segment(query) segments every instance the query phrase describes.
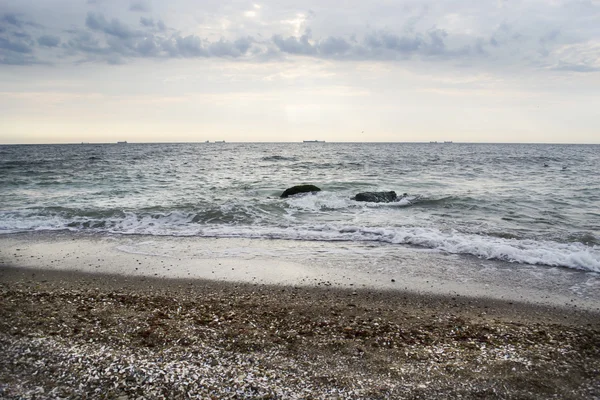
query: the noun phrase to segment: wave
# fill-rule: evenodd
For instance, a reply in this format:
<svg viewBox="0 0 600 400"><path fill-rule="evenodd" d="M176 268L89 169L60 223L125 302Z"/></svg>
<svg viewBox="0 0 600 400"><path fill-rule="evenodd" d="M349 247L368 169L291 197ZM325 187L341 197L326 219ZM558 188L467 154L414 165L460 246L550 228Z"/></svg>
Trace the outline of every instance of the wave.
<svg viewBox="0 0 600 400"><path fill-rule="evenodd" d="M411 245L454 254L472 255L483 258L510 262L571 268L588 272L600 273L600 246L574 242L562 243L551 241L524 239L447 231L426 227L374 227L328 224L303 224L285 225L285 221L278 225L248 225L216 213L211 218L207 216L199 218L197 213L189 212L150 213L140 214L125 211L120 215L67 218L58 215L23 218L6 218L5 214L0 220L0 233L6 234L30 231L50 231L63 230L132 235L221 237L322 241L380 242L395 245Z"/></svg>
<svg viewBox="0 0 600 400"><path fill-rule="evenodd" d="M382 208L405 207L411 206L419 203L421 200L421 195L408 195L400 198L396 201L387 203L361 202L353 200L355 194L347 193L345 196L335 192L319 192L318 195L314 195L308 196L304 195L288 197L287 204L293 209L304 211L320 212L325 211L364 208Z"/></svg>
<svg viewBox="0 0 600 400"><path fill-rule="evenodd" d="M288 157L276 155L272 156L266 156L262 158L262 161L297 161L297 158L293 157Z"/></svg>

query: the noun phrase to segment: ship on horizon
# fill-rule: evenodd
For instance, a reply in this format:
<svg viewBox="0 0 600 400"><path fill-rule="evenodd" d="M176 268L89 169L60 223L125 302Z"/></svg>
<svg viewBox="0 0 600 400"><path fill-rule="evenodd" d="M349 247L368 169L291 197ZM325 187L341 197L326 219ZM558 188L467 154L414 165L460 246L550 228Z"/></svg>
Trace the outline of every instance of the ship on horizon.
<svg viewBox="0 0 600 400"><path fill-rule="evenodd" d="M127 144L127 141L117 141L117 144Z"/></svg>
<svg viewBox="0 0 600 400"><path fill-rule="evenodd" d="M325 143L325 141L315 140L304 140L303 143Z"/></svg>

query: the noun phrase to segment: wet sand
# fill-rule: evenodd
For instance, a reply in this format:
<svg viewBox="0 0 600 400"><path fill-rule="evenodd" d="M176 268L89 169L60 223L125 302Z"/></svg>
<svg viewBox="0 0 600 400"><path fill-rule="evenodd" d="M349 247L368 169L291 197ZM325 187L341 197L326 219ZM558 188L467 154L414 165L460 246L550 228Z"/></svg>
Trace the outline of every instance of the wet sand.
<svg viewBox="0 0 600 400"><path fill-rule="evenodd" d="M201 279L217 281L311 287L318 286L352 289L395 290L436 295L482 297L493 299L590 310L600 312L600 274L588 273L563 268L517 264L435 252L403 246L375 246L363 243L207 238L185 237L87 235L63 233L47 233L0 236L0 263L21 268L111 274L133 277L157 277L169 279Z"/></svg>
<svg viewBox="0 0 600 400"><path fill-rule="evenodd" d="M135 267L112 253L96 254L97 264L105 267L102 274L60 268L60 261L48 260L49 268L27 268L25 259L36 259L25 248L15 251L18 263L0 262L0 398L121 398L225 398L551 398L589 399L600 396L600 314L592 309L552 304L538 304L458 294L446 294L368 286L335 286L320 278L317 285L300 285L312 268L287 278L290 282L242 281L172 278L113 273ZM66 263L77 263L77 255L65 257L64 247L55 249L55 255ZM230 268L242 268L243 259Z"/></svg>

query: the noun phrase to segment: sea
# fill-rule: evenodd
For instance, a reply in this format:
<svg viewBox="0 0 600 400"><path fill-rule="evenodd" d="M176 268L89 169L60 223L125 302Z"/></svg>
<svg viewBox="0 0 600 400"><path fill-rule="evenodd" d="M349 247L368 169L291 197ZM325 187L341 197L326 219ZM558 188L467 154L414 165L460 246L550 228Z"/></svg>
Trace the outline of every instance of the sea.
<svg viewBox="0 0 600 400"><path fill-rule="evenodd" d="M431 143L208 143L25 145L0 145L0 236L34 232L153 237L157 236L283 240L299 244L315 241L324 244L320 251L327 252L327 243L364 243L389 253L412 248L510 263L564 268L587 273L600 273L600 145ZM389 203L357 202L352 197L366 191L396 191L401 200ZM284 189L300 184L316 184L322 191L280 199Z"/></svg>

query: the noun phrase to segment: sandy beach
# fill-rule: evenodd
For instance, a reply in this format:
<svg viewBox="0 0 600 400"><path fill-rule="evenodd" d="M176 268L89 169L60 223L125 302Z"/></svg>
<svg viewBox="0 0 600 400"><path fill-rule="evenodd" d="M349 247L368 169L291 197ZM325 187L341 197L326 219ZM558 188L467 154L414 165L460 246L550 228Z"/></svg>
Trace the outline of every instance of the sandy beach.
<svg viewBox="0 0 600 400"><path fill-rule="evenodd" d="M109 253L95 255L98 263L87 269L77 255L67 257L56 241L54 253L66 265L81 263L79 271L61 267L51 259L41 263L45 252L29 253L37 245L47 246L49 241L23 238L3 242L0 275L0 350L4 355L0 361L0 396L6 398L334 398L559 398L586 399L600 397L600 320L597 309L586 307L535 303L495 298L356 285L337 286L323 279L312 285L301 284L309 270L285 277L290 282L238 281L230 279L179 278L115 273L119 266ZM242 268L245 260L229 260L232 266Z"/></svg>

